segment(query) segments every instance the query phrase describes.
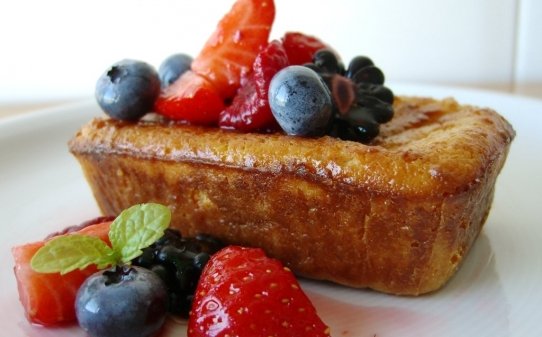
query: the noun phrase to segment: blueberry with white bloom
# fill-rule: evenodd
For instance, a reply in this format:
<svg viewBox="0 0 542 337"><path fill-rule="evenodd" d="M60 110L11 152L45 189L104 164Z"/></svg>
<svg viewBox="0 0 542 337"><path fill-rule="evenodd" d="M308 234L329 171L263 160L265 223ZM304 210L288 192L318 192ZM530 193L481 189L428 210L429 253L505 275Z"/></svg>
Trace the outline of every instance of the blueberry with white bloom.
<svg viewBox="0 0 542 337"><path fill-rule="evenodd" d="M125 59L114 64L107 70L103 73L97 82L95 92L95 96L99 105L106 114L115 119L124 120L136 120L152 110L155 101L160 93L160 83L158 74L154 68L147 63L135 60Z"/></svg>
<svg viewBox="0 0 542 337"><path fill-rule="evenodd" d="M283 130L289 135L312 136L321 136L326 134L333 116L332 101L331 94L328 88L319 75L313 70L303 66L288 66L277 73L271 81L269 89L269 102L272 113Z"/></svg>

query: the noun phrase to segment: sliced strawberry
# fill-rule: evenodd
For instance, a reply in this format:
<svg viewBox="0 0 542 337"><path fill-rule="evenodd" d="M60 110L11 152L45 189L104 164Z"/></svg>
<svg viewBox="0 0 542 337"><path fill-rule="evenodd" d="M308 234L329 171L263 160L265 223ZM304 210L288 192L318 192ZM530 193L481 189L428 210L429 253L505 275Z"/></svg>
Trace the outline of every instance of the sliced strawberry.
<svg viewBox="0 0 542 337"><path fill-rule="evenodd" d="M220 114L219 122L219 126L227 128L232 128L243 131L252 131L275 128L277 124L270 109L268 99L268 91L271 80L276 73L288 65L288 58L282 44L278 41L272 41L259 53L254 62L252 71L246 80L242 81L242 85L234 99L231 105Z"/></svg>
<svg viewBox="0 0 542 337"><path fill-rule="evenodd" d="M224 16L200 53L192 63L192 70L208 79L215 87L219 95L223 98L232 98L239 87L241 77L250 71L255 58L260 50L267 45L270 31L275 15L275 9L273 0L237 0L229 12Z"/></svg>
<svg viewBox="0 0 542 337"><path fill-rule="evenodd" d="M176 81L164 90L155 103L154 108L156 112L174 120L183 120L197 124L215 124L218 119L218 115L225 107L223 100L218 94L212 84L205 78L191 71L187 71Z"/></svg>
<svg viewBox="0 0 542 337"><path fill-rule="evenodd" d="M314 307L301 288L294 275L277 260L267 257L262 249L230 246L214 254L204 269L197 288L188 324L188 337L229 336L247 337L288 336L310 337L329 336L329 329L318 316Z"/></svg>
<svg viewBox="0 0 542 337"><path fill-rule="evenodd" d="M34 254L45 244L46 240L23 245L12 248L12 253L15 263L14 269L20 300L24 308L27 318L30 322L47 326L73 322L76 320L74 304L77 291L86 278L97 270L93 265L81 270L76 270L63 275L56 273L47 274L35 272L30 266L30 262ZM75 233L98 237L109 244L108 234L111 221L84 227Z"/></svg>
<svg viewBox="0 0 542 337"><path fill-rule="evenodd" d="M302 65L306 63L312 62L313 54L320 49L329 48L328 46L321 41L315 37L306 35L298 32L288 32L283 36L282 41L287 54L291 65Z"/></svg>
<svg viewBox="0 0 542 337"><path fill-rule="evenodd" d="M261 48L266 45L275 15L275 9L273 0L237 0L229 12L224 16L200 53L192 62L192 72L186 72L170 86L163 91L155 103L154 110L158 113L175 120L183 120L197 124L216 124L218 120L218 115L224 108L224 100L231 100L240 86L241 78L250 72L254 60Z"/></svg>

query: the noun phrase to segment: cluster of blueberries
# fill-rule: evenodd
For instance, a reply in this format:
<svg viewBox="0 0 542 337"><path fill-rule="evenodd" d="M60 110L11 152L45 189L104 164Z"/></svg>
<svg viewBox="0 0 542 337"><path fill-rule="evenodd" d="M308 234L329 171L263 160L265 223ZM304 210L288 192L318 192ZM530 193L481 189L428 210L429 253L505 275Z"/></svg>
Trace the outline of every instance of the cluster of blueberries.
<svg viewBox="0 0 542 337"><path fill-rule="evenodd" d="M194 293L203 268L209 260L211 255L215 253L225 246L219 240L211 236L200 234L190 238L182 236L177 230L167 229L163 237L152 245L144 249L142 254L133 261L133 265L140 266L155 272L164 282L167 288L169 297L169 312L186 317L190 309Z"/></svg>
<svg viewBox="0 0 542 337"><path fill-rule="evenodd" d="M193 238L184 238L177 230L167 229L163 237L152 245L144 249L142 254L126 265L120 265L92 275L84 283L78 293L75 304L76 313L79 324L90 336L110 337L139 336L153 336L163 325L167 312L183 317L188 317L191 304L202 270L212 255L224 246L219 240L207 235L199 235Z"/></svg>
<svg viewBox="0 0 542 337"><path fill-rule="evenodd" d="M280 125L286 133L294 135L315 136L330 135L341 139L368 143L379 134L379 125L388 122L393 116L393 104L394 96L392 91L384 85L384 73L366 56L357 56L351 61L346 69L331 50L324 49L315 53L312 63L301 66L291 66L283 69L272 79L269 92L269 101L272 112Z"/></svg>

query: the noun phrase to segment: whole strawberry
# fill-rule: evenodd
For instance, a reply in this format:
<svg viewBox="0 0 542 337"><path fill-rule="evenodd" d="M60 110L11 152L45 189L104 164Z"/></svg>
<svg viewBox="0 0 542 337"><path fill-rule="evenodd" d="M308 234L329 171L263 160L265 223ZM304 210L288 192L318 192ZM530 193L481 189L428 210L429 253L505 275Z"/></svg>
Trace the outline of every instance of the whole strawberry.
<svg viewBox="0 0 542 337"><path fill-rule="evenodd" d="M287 336L308 337L330 336L329 329L318 316L314 307L301 288L294 275L277 260L267 257L262 249L231 246L223 249L214 255L204 269L196 292L188 325L188 337L228 336L249 337Z"/></svg>

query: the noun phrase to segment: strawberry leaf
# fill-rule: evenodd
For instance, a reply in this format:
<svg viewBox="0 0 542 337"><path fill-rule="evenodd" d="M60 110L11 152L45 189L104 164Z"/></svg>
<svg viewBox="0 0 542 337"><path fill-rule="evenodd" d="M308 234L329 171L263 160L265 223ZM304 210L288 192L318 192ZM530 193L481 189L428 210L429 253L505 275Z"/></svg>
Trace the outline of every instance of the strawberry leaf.
<svg viewBox="0 0 542 337"><path fill-rule="evenodd" d="M114 252L108 245L98 238L94 237L76 234L56 237L45 243L45 245L38 250L31 260L31 266L34 271L44 273L59 273L64 274L77 269L82 269L91 264L97 264L99 269L115 263Z"/></svg>
<svg viewBox="0 0 542 337"><path fill-rule="evenodd" d="M109 238L117 259L124 263L128 262L142 254L142 249L148 247L162 236L165 230L169 225L171 218L171 213L168 207L158 204L149 203L147 204L135 205L123 211L113 222L109 234Z"/></svg>

